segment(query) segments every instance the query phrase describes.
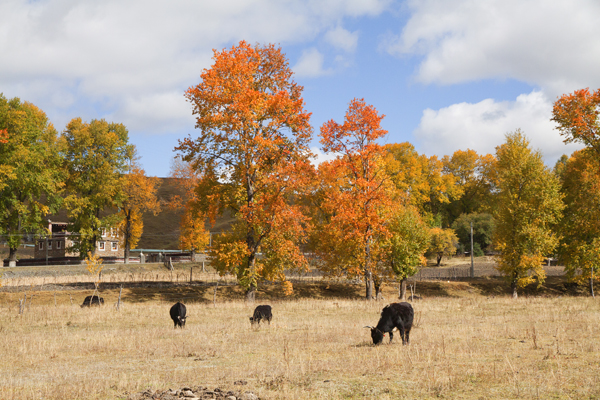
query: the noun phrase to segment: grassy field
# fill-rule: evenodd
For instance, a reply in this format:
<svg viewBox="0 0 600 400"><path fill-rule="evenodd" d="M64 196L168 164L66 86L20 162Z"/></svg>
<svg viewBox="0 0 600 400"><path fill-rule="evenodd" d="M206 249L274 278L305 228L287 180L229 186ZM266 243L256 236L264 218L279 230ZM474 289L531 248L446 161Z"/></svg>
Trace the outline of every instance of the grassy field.
<svg viewBox="0 0 600 400"><path fill-rule="evenodd" d="M242 389L252 391L264 399L358 399L439 398L498 399L515 398L600 398L600 304L589 297L559 294L560 281L540 291L528 292L516 301L509 298L502 281L476 280L469 282L418 282L417 293L424 298L413 302L416 315L410 346L402 346L400 341L373 347L366 325L376 325L382 306L396 300L397 288L387 287L384 302L362 300L363 286L315 281L297 282L295 295L289 299L279 296L276 284L259 291L257 304L272 304L274 317L272 323L253 330L248 320L255 305L243 303L240 289L223 281L218 288L206 284L214 275L195 273L194 283L162 277L152 280L149 270L136 276L129 271L130 281L123 290L123 305L119 312L114 308L123 271L114 271L113 279L107 273L101 293L106 302L103 307L79 308L84 296L92 293L88 283L51 282L47 277L19 277L19 285L6 279L0 295L0 399L125 399L132 393L197 385L237 390L236 382L246 382ZM187 304L189 319L184 330L174 330L167 311L180 298ZM19 301L26 292L31 300L19 316Z"/></svg>

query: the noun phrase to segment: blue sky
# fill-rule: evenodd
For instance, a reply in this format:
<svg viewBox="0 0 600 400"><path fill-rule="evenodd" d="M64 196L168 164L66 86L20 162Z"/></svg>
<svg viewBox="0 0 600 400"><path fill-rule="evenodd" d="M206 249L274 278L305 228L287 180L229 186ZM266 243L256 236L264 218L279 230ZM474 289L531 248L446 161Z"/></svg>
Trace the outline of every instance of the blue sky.
<svg viewBox="0 0 600 400"><path fill-rule="evenodd" d="M183 91L199 82L200 71L211 66L212 49L228 48L242 40L254 43L278 43L288 58L297 82L303 86L307 110L313 113L314 151L318 152L318 129L328 118L341 122L351 98L363 98L386 116L382 124L389 132L386 143L411 142L420 153L442 157L460 149L472 149L482 154L493 153L507 133L521 128L551 167L559 156L576 150L578 145L565 145L550 119L552 103L562 94L586 87L600 88L600 2L593 0L431 0L411 1L375 0L278 0L164 1L148 0L85 2L74 0L1 1L0 6L0 89L7 98L19 97L42 108L60 132L73 117L121 122L127 126L148 176L167 176L177 140L196 133L190 105L184 101Z"/></svg>

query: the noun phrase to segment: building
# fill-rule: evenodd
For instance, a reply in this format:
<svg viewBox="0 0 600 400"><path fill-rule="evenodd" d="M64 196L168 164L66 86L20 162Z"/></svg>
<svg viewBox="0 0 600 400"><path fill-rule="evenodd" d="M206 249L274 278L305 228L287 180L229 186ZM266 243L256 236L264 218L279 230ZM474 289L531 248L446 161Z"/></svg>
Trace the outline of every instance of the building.
<svg viewBox="0 0 600 400"><path fill-rule="evenodd" d="M68 251L74 243L70 236L70 232L67 231L68 223L64 222L53 222L48 220L48 230L50 234L45 238L36 239L34 254L35 259L47 258L78 257L80 253ZM103 228L101 237L96 243L96 254L101 257L123 257L124 253L120 245L118 230L111 228Z"/></svg>

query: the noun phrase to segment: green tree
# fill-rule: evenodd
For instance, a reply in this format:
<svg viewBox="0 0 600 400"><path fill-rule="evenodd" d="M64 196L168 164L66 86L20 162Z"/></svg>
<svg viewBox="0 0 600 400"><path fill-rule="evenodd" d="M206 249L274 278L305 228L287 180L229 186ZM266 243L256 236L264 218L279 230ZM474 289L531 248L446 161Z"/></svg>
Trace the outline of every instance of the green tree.
<svg viewBox="0 0 600 400"><path fill-rule="evenodd" d="M567 277L572 281L580 283L587 281L589 285L591 295L594 296L594 281L598 279L598 271L600 264L599 246L600 242L600 164L592 149L586 148L573 154L568 160L561 174L565 206L564 215L559 226L559 231L561 235L561 243L559 249L559 255L564 264Z"/></svg>
<svg viewBox="0 0 600 400"><path fill-rule="evenodd" d="M291 287L286 281L284 273L285 269L306 269L308 264L299 248L306 235L307 220L294 200L307 184L313 172L308 145L312 136L312 128L309 123L310 114L304 110L303 89L292 80L292 71L281 49L273 45L250 45L243 41L233 48L214 52L214 64L201 74L201 83L188 89L185 95L192 105L199 136L195 139L189 137L181 141L177 148L183 159L202 174L197 189L198 209L213 222L217 216L229 210L236 220L233 231L213 240L211 254L220 274L233 273L246 291L246 299L253 302L259 279L280 280L289 294Z"/></svg>
<svg viewBox="0 0 600 400"><path fill-rule="evenodd" d="M47 233L47 226L43 220L44 215L58 210L63 177L58 150L57 133L44 112L31 103L21 102L19 98L8 100L0 93L0 133L0 139L8 137L10 140L1 139L0 150L0 233L7 236L9 247L9 260L14 261L23 236L27 233Z"/></svg>
<svg viewBox="0 0 600 400"><path fill-rule="evenodd" d="M532 150L526 137L521 131L517 131L506 135L506 142L496 148L497 163L495 168L497 172L498 182L497 206L494 215L496 226L494 241L495 248L500 252L497 269L503 274L510 283L513 298L518 298L517 290L537 280L540 285L545 279L545 272L542 265L544 256L551 254L558 244L558 238L552 228L559 220L564 207L558 178L550 169L545 166L540 152Z"/></svg>
<svg viewBox="0 0 600 400"><path fill-rule="evenodd" d="M470 249L471 237L471 222L473 225L473 238L474 246L478 244L480 249L487 249L492 243L493 234L495 227L495 223L492 215L485 213L473 213L471 214L463 214L452 223L452 228L455 232L461 245L462 245L464 249Z"/></svg>
<svg viewBox="0 0 600 400"><path fill-rule="evenodd" d="M427 262L424 256L430 244L430 231L427 225L423 220L415 207L410 206L406 207L399 207L390 221L388 229L391 234L383 246L385 255L384 260L388 263L397 279L401 282L400 298L406 301L406 280L418 272L418 267L423 265Z"/></svg>
<svg viewBox="0 0 600 400"><path fill-rule="evenodd" d="M71 231L77 233L74 249L83 259L90 251L94 256L96 249L96 242L101 236L101 228L108 226L117 226L120 219L118 214L106 215L106 213L122 205L125 200L124 188L124 176L135 153L134 146L128 143L128 132L123 124L109 123L104 120L93 120L89 123L84 122L78 117L69 122L61 137L64 143L62 155L68 175L66 183L67 195L64 200L71 223Z"/></svg>

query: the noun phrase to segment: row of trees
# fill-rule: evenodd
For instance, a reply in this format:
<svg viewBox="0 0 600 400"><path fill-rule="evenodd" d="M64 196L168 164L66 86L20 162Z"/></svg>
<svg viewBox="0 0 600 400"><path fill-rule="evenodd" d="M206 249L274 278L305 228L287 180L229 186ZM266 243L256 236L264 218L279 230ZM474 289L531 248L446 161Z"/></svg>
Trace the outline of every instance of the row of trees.
<svg viewBox="0 0 600 400"><path fill-rule="evenodd" d="M582 141L588 148L560 160L552 171L544 165L541 154L533 150L521 130L509 134L493 155L479 155L471 149L440 158L418 154L410 143L380 145L387 132L380 126L384 116L362 99L351 100L343 122L327 121L318 131L322 150L336 157L315 167L308 147L313 135L309 113L304 108L302 88L292 80L292 72L281 49L273 45L251 45L242 41L237 46L214 53L214 65L202 72L201 82L184 93L193 108L199 135L181 140L176 150L181 161L174 164L173 173L186 195L172 200L171 205L182 208L181 245L196 252L206 249L209 239L206 221L213 223L226 212L235 218L231 230L213 237L209 252L219 273L234 273L251 301L261 280L280 280L286 293L293 289L285 277L285 270L307 270L307 252L326 276L364 279L366 299L377 297L386 281L399 280L404 292L406 279L416 273L428 251L440 258L469 243L471 222L475 229L475 251L494 248L499 254L498 268L508 280L516 297L518 288L545 280L542 258L559 253L571 279L588 279L592 290L598 264L598 251L600 196L600 146L597 141L599 92L580 91L562 97L555 105L554 118L567 141ZM135 152L124 125L95 120L89 123L74 118L59 136L42 111L30 104L0 97L0 233L8 236L12 256L23 233L41 232L43 215L66 207L81 255L93 252L101 227L120 225L127 252L141 233L141 212L158 212L156 179L148 178L135 161Z"/></svg>
<svg viewBox="0 0 600 400"><path fill-rule="evenodd" d="M159 204L156 198L157 182L156 178L148 178L136 162L135 149L128 141L128 131L122 124L110 123L103 120L94 120L87 124L79 118L72 119L60 135L49 121L45 113L33 104L14 98L9 100L0 94L0 168L0 233L7 241L10 249L9 260L15 260L18 247L26 234L48 234L47 225L43 219L48 213L55 213L62 208L66 209L70 223L70 229L76 241L73 249L83 257L90 253L94 254L103 227L119 227L127 261L130 250L140 238L142 226L141 213L146 211L159 212Z"/></svg>
<svg viewBox="0 0 600 400"><path fill-rule="evenodd" d="M438 263L443 255L456 250L456 232L464 245L468 242L467 225L475 223L479 248L493 245L499 253L499 270L507 277L516 298L518 288L536 281L540 284L544 281L543 258L554 254L562 242L561 255L576 251L577 257L566 257L573 278L584 276L596 268L583 261L580 250L567 250L567 230L561 220L564 207L581 207L575 188L582 188L578 183L569 191L577 174L574 169L578 159L590 152L584 151L564 160L553 170L546 167L539 152L532 150L526 137L520 130L507 134L505 143L497 147L495 155L479 155L472 150L458 151L441 159L419 155L409 143L380 145L387 133L381 126L382 116L362 99L352 99L342 123L329 120L320 129L319 136L323 152L335 154L335 159L313 167L308 147L312 131L301 94L302 88L292 80L292 72L280 48L273 46L250 45L243 41L233 48L214 52L214 65L201 73L201 83L188 89L184 95L192 105L199 136L182 139L176 149L195 175L194 198L189 204L197 218L214 220L227 209L236 218L232 231L214 238L210 252L219 273L234 273L252 300L260 279L280 280L289 293L291 286L285 279L284 270L309 268L304 252L314 253L320 269L327 275L364 279L368 300L376 295L387 280L396 279L404 283L422 263L427 250L438 254ZM585 207L595 213L595 196ZM569 140L579 140L562 128ZM598 180L598 171L593 171L593 179Z"/></svg>

